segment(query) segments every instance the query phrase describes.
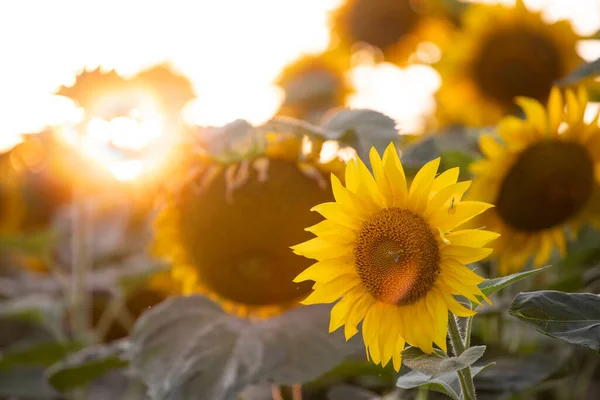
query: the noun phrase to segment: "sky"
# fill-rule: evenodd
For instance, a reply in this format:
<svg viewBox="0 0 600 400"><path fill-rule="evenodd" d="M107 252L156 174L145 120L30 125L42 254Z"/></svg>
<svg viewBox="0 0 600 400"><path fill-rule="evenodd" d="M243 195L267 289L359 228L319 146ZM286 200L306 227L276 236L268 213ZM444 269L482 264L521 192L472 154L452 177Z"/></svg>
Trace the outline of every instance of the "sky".
<svg viewBox="0 0 600 400"><path fill-rule="evenodd" d="M19 133L39 130L47 123L58 123L74 116L73 103L50 94L62 85L74 83L74 75L85 67L115 68L122 74L131 74L157 63L167 61L191 79L198 97L186 110L186 118L193 123L203 125L222 125L241 117L257 124L273 116L284 95L272 82L284 66L304 54L317 53L327 48L330 39L327 26L328 13L340 5L343 0L201 0L194 1L109 0L9 0L0 2L0 141L0 150L15 143ZM432 96L439 85L438 74L427 66L415 66L402 70L389 64L359 66L349 74L359 92L347 100L352 107L369 107L387 113L408 130L418 129L421 115L430 112L434 105ZM544 9L547 19L571 18L580 33L590 33L600 28L600 0L525 0L531 9ZM587 59L600 54L600 45L582 46Z"/></svg>

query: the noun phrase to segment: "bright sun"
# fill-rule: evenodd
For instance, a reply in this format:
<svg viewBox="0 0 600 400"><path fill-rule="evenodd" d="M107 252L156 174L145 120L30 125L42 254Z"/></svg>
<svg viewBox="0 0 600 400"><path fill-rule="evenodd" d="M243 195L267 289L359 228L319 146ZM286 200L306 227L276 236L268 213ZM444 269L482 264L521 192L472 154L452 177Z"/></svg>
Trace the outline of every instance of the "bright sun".
<svg viewBox="0 0 600 400"><path fill-rule="evenodd" d="M104 98L97 106L92 108L93 114L75 127L62 130L62 138L72 145L78 147L80 151L85 157L93 162L104 166L118 181L130 181L150 175L163 166L175 141L175 137L169 137L166 127L165 119L161 111L149 95L140 95L141 101L117 116L106 116L117 103L113 100L119 96L117 92L113 98Z"/></svg>

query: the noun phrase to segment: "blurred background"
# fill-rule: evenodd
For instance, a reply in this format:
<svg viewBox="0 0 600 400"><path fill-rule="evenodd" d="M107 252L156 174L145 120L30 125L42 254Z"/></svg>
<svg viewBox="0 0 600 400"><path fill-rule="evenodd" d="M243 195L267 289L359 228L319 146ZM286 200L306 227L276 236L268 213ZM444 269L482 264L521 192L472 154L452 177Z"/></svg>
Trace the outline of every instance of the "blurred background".
<svg viewBox="0 0 600 400"><path fill-rule="evenodd" d="M95 343L125 337L139 313L179 290L167 279L136 285L150 273L163 273L165 268L147 255L149 224L161 190L176 185L175 177L185 176L196 137L243 118L256 127L276 117L290 117L317 124L339 107L374 109L394 119L399 135L416 142L452 127L492 127L503 112L499 105L479 120L452 116L453 110L481 100L445 93L442 86L453 79L448 67L462 57L452 44L465 42L460 30L471 24L462 17L472 3L498 3L514 6L516 1L392 0L200 0L194 1L88 0L0 1L0 299L30 294L77 295L72 286L90 287L92 310L89 323L94 326ZM576 40L568 69L550 78L559 79L581 62L600 58L600 0L523 0L530 13L539 12L546 27L567 19ZM0 349L14 343L29 328L13 322L0 329ZM600 98L593 90L587 112L590 117L598 110ZM96 275L79 275L70 267L84 263ZM544 31L534 24L534 32Z"/></svg>

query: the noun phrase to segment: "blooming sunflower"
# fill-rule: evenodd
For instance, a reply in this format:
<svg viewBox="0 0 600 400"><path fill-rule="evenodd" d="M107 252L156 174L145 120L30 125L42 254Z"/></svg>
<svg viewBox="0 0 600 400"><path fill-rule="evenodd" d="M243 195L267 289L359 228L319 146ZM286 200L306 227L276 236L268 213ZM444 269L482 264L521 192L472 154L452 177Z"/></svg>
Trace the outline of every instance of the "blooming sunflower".
<svg viewBox="0 0 600 400"><path fill-rule="evenodd" d="M326 163L304 157L303 142L296 136L270 135L266 148L238 161L219 161L211 154L200 154L196 164L197 174L184 182L177 191L169 195L155 222L154 254L172 262L174 277L182 282L184 294L201 293L220 303L226 311L242 317L265 318L276 315L297 305L310 291L311 284L295 284L293 278L310 265L309 261L295 256L288 248L311 235L302 229L318 220L309 210L315 203L332 200L331 187L323 175L341 170L343 162L336 158Z"/></svg>
<svg viewBox="0 0 600 400"><path fill-rule="evenodd" d="M298 282L314 280L313 291L302 304L331 303L341 298L331 311L330 333L344 325L347 340L358 332L357 325L363 319L362 331L368 357L384 366L392 359L395 370L399 370L402 350L407 342L431 354L434 343L445 352L449 310L459 316L471 316L473 312L459 304L453 295L462 295L479 304L478 296L487 300L477 285L484 280L464 265L488 256L492 250L483 246L497 237L495 233L483 230L456 230L459 226L492 206L486 203L460 200L471 182L457 182L459 169L454 167L436 177L440 159L429 162L416 175L409 188L394 145L390 144L381 159L373 148L369 154L374 176L360 159L350 160L345 171L345 188L335 176L331 178L335 202L324 203L312 208L327 219L307 229L318 237L292 247L295 253L319 261L294 278Z"/></svg>
<svg viewBox="0 0 600 400"><path fill-rule="evenodd" d="M318 55L312 55L303 57L283 69L275 83L285 91L285 99L278 113L281 115L314 122L318 122L323 114L331 108L343 106L346 98L350 94L351 89L344 75L349 66L349 61L337 52L329 51Z"/></svg>
<svg viewBox="0 0 600 400"><path fill-rule="evenodd" d="M441 124L460 124L479 126L495 124L502 116L518 111L513 101L516 96L527 96L545 103L554 82L568 73L582 61L575 49L579 38L574 32L570 23L566 21L560 21L550 24L543 21L541 15L527 10L522 1L518 0L515 7L480 4L470 6L463 15L463 27L442 51L442 59L436 67L442 78L442 85L437 94L438 106L438 118Z"/></svg>
<svg viewBox="0 0 600 400"><path fill-rule="evenodd" d="M555 247L563 255L565 251L565 227L575 233L583 222L598 222L600 215L598 208L600 197L600 129L598 125L598 116L590 123L584 122L583 117L587 101L585 91L581 90L576 94L569 90L565 92L566 109L563 104L563 97L558 89L554 88L551 93L546 110L538 101L528 98L518 98L517 102L527 115L525 120L510 116L500 121L497 131L504 143L500 143L491 136L483 136L480 140L480 147L485 157L472 165L471 169L475 176L471 196L495 203L495 208L484 214L476 222L503 235L495 244L500 273L507 273L521 269L531 256L535 254L534 263L538 267L548 261Z"/></svg>
<svg viewBox="0 0 600 400"><path fill-rule="evenodd" d="M365 43L382 51L386 60L401 65L405 64L419 43L427 41L439 44L448 39L453 25L436 6L436 2L431 0L347 0L333 13L331 23L333 33L338 37L341 47L350 53L354 44Z"/></svg>

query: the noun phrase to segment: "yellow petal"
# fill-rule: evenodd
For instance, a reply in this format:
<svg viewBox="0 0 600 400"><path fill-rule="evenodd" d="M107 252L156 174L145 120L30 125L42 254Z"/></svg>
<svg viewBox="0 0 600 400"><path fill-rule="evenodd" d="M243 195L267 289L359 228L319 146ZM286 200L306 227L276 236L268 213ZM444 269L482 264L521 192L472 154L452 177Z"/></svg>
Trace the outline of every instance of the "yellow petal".
<svg viewBox="0 0 600 400"><path fill-rule="evenodd" d="M343 275L322 286L319 290L315 290L306 298L300 303L305 305L318 304L325 304L334 302L343 296L349 291L355 288L356 286L361 285L360 279L356 276L352 275Z"/></svg>
<svg viewBox="0 0 600 400"><path fill-rule="evenodd" d="M445 171L435 178L431 189L430 198L432 198L441 190L451 185L456 184L459 176L460 168L456 167Z"/></svg>
<svg viewBox="0 0 600 400"><path fill-rule="evenodd" d="M434 343L445 352L447 351L446 340L448 325L448 310L444 301L443 297L439 294L437 289L433 288L427 295L425 299L427 309L434 322Z"/></svg>
<svg viewBox="0 0 600 400"><path fill-rule="evenodd" d="M451 295L444 292L440 289L437 290L440 292L444 298L445 303L449 311L454 315L460 317L467 317L472 316L476 314L476 312L467 308L461 304Z"/></svg>
<svg viewBox="0 0 600 400"><path fill-rule="evenodd" d="M365 201L370 206L370 209L380 209L386 206L373 176L361 159L357 159L358 166L358 170L360 178L359 185L356 193L358 197Z"/></svg>
<svg viewBox="0 0 600 400"><path fill-rule="evenodd" d="M538 132L542 135L546 133L547 129L546 112L542 104L535 100L530 98L524 97L517 97L515 102L522 108L526 116L529 123L533 125Z"/></svg>
<svg viewBox="0 0 600 400"><path fill-rule="evenodd" d="M463 264L468 264L476 262L481 260L487 257L492 253L493 249L489 248L477 248L464 246L452 245L446 245L441 251L443 258L450 258L455 260Z"/></svg>
<svg viewBox="0 0 600 400"><path fill-rule="evenodd" d="M462 230L450 233L446 235L446 239L450 240L450 243L454 245L476 247L481 247L498 238L500 234L484 230L474 229L467 230Z"/></svg>
<svg viewBox="0 0 600 400"><path fill-rule="evenodd" d="M364 319L367 312L373 305L375 303L375 299L366 291L355 303L350 313L347 318L344 328L345 336L347 340L353 336L358 332L357 325Z"/></svg>
<svg viewBox="0 0 600 400"><path fill-rule="evenodd" d="M356 238L356 232L348 228L338 224L330 220L324 220L312 226L304 229L320 237L325 237L329 241L342 244L354 242Z"/></svg>
<svg viewBox="0 0 600 400"><path fill-rule="evenodd" d="M382 160L385 171L388 177L393 194L394 200L394 206L402 206L405 204L408 192L405 174L396 149L393 143L390 143L385 152Z"/></svg>
<svg viewBox="0 0 600 400"><path fill-rule="evenodd" d="M368 311L365 316L362 327L363 333L363 340L366 345L370 345L374 340L378 333L380 326L381 318L383 317L382 312L382 306L379 302L375 302Z"/></svg>
<svg viewBox="0 0 600 400"><path fill-rule="evenodd" d="M355 231L359 231L362 221L360 218L355 215L347 214L340 206L340 205L334 202L326 202L313 207L310 211L315 211L322 215L323 217L336 223L343 226Z"/></svg>
<svg viewBox="0 0 600 400"><path fill-rule="evenodd" d="M378 364L382 363L381 362L379 343L378 344L379 339L376 335L372 340L367 346L367 350L370 354L370 357L373 363Z"/></svg>
<svg viewBox="0 0 600 400"><path fill-rule="evenodd" d="M320 259L339 257L348 255L352 253L353 249L352 245L333 243L323 239L324 238L317 237L291 247L295 254L304 256L308 258L322 260Z"/></svg>
<svg viewBox="0 0 600 400"><path fill-rule="evenodd" d="M457 277L450 274L440 274L436 281L436 285L447 293L463 296L477 304L481 305L481 301L474 295L479 293L478 287L474 285L461 282Z"/></svg>
<svg viewBox="0 0 600 400"><path fill-rule="evenodd" d="M413 330L415 334L416 345L424 352L428 354L431 354L433 350L433 342L431 333L434 323L433 319L429 313L425 302L425 298L421 298L418 302L411 307L415 307L415 315L419 316L413 323Z"/></svg>
<svg viewBox="0 0 600 400"><path fill-rule="evenodd" d="M548 105L549 129L551 133L557 133L560 125L563 120L563 101L560 89L554 87L551 91L549 98Z"/></svg>
<svg viewBox="0 0 600 400"><path fill-rule="evenodd" d="M454 212L454 206L459 202L460 202L464 194L469 188L471 184L471 181L464 181L449 186L439 191L429 202L424 213L425 217L429 217L441 209L443 209L450 213ZM449 209L451 205L453 209ZM454 199L454 204L451 203Z"/></svg>
<svg viewBox="0 0 600 400"><path fill-rule="evenodd" d="M420 213L425 209L429 196L440 162L440 158L436 158L423 166L416 175L410 187L408 198L408 208L415 212Z"/></svg>
<svg viewBox="0 0 600 400"><path fill-rule="evenodd" d="M457 261L453 260L445 259L440 262L440 267L442 274L450 275L454 277L465 284L470 285L477 285L485 280L485 279L478 275L466 266Z"/></svg>
<svg viewBox="0 0 600 400"><path fill-rule="evenodd" d="M336 303L332 309L331 312L329 328L329 333L333 332L341 327L346 321L347 317L358 298L365 293L364 292L361 287L356 287L351 290Z"/></svg>
<svg viewBox="0 0 600 400"><path fill-rule="evenodd" d="M567 107L566 119L569 126L574 126L580 123L583 119L584 110L584 106L579 104L578 100L576 96L572 90L567 89L565 94Z"/></svg>
<svg viewBox="0 0 600 400"><path fill-rule="evenodd" d="M299 283L304 281L311 280L318 282L328 282L339 276L354 273L356 273L356 271L352 257L338 257L319 261L306 269L294 278L293 282Z"/></svg>
<svg viewBox="0 0 600 400"><path fill-rule="evenodd" d="M475 201L462 201L454 205L454 212L450 213L444 208L440 209L431 216L431 220L432 224L438 227L443 231L448 232L487 210L493 207L493 205L487 203Z"/></svg>
<svg viewBox="0 0 600 400"><path fill-rule="evenodd" d="M479 146L481 151L487 159L501 157L504 153L504 147L494 138L490 135L482 135L479 141Z"/></svg>
<svg viewBox="0 0 600 400"><path fill-rule="evenodd" d="M377 185L382 196L385 201L385 207L393 207L394 202L394 198L391 186L387 176L384 169L382 161L379 155L374 147L370 151L370 161Z"/></svg>
<svg viewBox="0 0 600 400"><path fill-rule="evenodd" d="M346 165L345 174L345 180L346 188L354 193L356 193L358 187L359 179L358 167L357 163L355 159L350 159Z"/></svg>
<svg viewBox="0 0 600 400"><path fill-rule="evenodd" d="M367 203L363 201L354 193L346 189L335 175L331 173L331 178L332 190L336 201L347 214L355 215L362 219L368 218L369 213Z"/></svg>

